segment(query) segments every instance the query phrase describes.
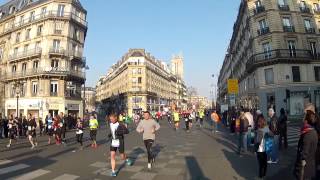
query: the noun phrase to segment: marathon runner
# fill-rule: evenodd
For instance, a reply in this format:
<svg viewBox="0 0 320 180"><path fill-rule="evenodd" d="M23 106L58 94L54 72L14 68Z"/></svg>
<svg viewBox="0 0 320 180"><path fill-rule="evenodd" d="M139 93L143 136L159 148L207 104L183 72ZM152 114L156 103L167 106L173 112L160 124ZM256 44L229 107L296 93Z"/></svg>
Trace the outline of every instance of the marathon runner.
<svg viewBox="0 0 320 180"><path fill-rule="evenodd" d="M90 137L92 141L91 147L93 148L97 148L96 138L98 126L99 126L97 119L92 115L90 117L89 123L90 133Z"/></svg>
<svg viewBox="0 0 320 180"><path fill-rule="evenodd" d="M49 137L48 140L48 145L52 144L51 143L51 139L53 135L54 131L53 126L53 121L54 123L53 119L51 115L51 113L49 113L46 119L46 123L47 133Z"/></svg>
<svg viewBox="0 0 320 180"><path fill-rule="evenodd" d="M37 144L36 134L36 130L37 124L34 118L33 118L31 113L28 114L27 125L27 132L29 141L32 146L31 145L31 149L33 149L37 146L38 142Z"/></svg>
<svg viewBox="0 0 320 180"><path fill-rule="evenodd" d="M145 146L147 150L148 156L148 169L150 170L152 166L152 164L150 164L155 162L155 158L153 154L151 149L153 144L154 144L155 138L155 132L159 130L160 129L160 125L153 119L152 120L151 115L149 111L145 111L143 115L144 117L144 118L139 124L136 130L137 130L138 133L143 133L143 138Z"/></svg>
<svg viewBox="0 0 320 180"><path fill-rule="evenodd" d="M130 166L132 165L132 163L130 159L126 157L125 150L124 139L124 135L129 133L129 131L123 123L119 123L117 118L119 117L115 114L111 114L109 117L110 121L109 128L110 126L110 132L108 136L110 139L111 137L110 154L111 164L112 170L111 175L112 177L116 177L118 172L115 171L116 163L116 155L117 149L119 152L122 160L125 160L126 164Z"/></svg>
<svg viewBox="0 0 320 180"><path fill-rule="evenodd" d="M8 126L7 124L8 128L9 141L9 145L8 143L7 148L10 148L12 143L13 142L11 141L16 139L17 129L17 121L13 118L13 114L12 116L11 114L8 122Z"/></svg>

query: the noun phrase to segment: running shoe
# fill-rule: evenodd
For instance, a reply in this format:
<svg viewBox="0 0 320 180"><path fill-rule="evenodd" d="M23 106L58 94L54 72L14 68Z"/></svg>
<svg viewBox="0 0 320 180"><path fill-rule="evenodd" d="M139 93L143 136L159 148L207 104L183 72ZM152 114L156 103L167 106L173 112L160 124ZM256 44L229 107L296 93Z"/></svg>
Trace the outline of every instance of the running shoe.
<svg viewBox="0 0 320 180"><path fill-rule="evenodd" d="M129 158L127 159L126 160L126 164L129 166L133 165L132 164L132 162Z"/></svg>
<svg viewBox="0 0 320 180"><path fill-rule="evenodd" d="M151 170L151 166L152 167L150 162L149 164L148 162L148 169Z"/></svg>
<svg viewBox="0 0 320 180"><path fill-rule="evenodd" d="M117 175L117 173L112 171L111 174L112 177L116 177Z"/></svg>

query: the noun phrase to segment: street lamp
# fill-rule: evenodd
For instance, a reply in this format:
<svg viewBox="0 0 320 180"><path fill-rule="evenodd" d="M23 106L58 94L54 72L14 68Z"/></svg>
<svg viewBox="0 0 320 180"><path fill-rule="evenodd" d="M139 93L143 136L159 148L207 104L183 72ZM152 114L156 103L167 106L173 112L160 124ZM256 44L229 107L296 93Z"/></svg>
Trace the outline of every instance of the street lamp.
<svg viewBox="0 0 320 180"><path fill-rule="evenodd" d="M86 71L89 70L89 66L88 65L84 65L84 74L85 78L84 76L85 80L84 78L84 83L83 98L83 116L85 115L86 101L85 103L86 99L85 101L86 97L85 98L86 87Z"/></svg>
<svg viewBox="0 0 320 180"><path fill-rule="evenodd" d="M15 90L17 102L16 107L16 117L19 118L19 97L21 92L21 88L23 84L22 82L18 81L14 83L13 86L14 90Z"/></svg>

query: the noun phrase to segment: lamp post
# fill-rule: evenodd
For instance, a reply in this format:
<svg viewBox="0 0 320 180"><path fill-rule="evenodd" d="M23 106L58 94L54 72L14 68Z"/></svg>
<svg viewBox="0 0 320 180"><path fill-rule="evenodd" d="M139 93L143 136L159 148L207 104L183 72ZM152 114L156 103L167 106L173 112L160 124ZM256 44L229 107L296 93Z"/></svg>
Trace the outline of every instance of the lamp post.
<svg viewBox="0 0 320 180"><path fill-rule="evenodd" d="M18 82L15 82L13 86L15 90L16 96L16 104L17 102L16 107L16 117L19 118L19 95L20 97L22 83L20 81L16 81Z"/></svg>
<svg viewBox="0 0 320 180"><path fill-rule="evenodd" d="M85 75L84 79L85 77L84 82L83 97L83 117L85 115L86 103L86 99L85 95L86 89L86 71L89 70L89 66L88 65L84 65L84 77Z"/></svg>

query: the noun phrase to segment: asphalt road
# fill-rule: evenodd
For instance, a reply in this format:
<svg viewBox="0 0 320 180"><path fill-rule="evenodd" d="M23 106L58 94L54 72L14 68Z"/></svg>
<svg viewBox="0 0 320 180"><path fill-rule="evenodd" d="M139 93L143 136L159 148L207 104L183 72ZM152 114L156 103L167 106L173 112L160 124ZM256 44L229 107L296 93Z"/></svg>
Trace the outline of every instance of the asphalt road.
<svg viewBox="0 0 320 180"><path fill-rule="evenodd" d="M134 162L133 166L121 166L118 177L114 178L110 177L110 170L109 145L105 126L98 130L98 139L99 147L95 149L90 148L89 135L88 131L85 134L86 141L84 150L79 150L78 146L75 142L75 132L68 132L68 146L47 145L47 137L39 137L39 147L33 150L30 149L30 144L25 140L18 140L18 144L13 145L9 150L5 146L8 141L0 140L0 179L21 179L25 180L32 179L40 180L55 179L67 180L80 179L86 180L101 179L114 179L167 180L192 179L196 180L209 179L226 180L249 179L257 179L257 162L254 152L239 156L235 151L237 150L237 136L229 133L227 129L220 127L220 132L214 135L207 123L204 128L193 127L191 132L187 133L183 128L176 132L169 126L167 122L161 122L161 128L157 135L154 151L157 154L156 163L153 169L149 171L147 168L147 158L141 135L133 131L125 138L126 153ZM292 175L292 169L295 156L295 144L292 139L292 146L287 150L281 151L280 163L269 165L267 175L267 179L293 179ZM298 135L294 130L292 136L295 142ZM119 165L124 163L118 158L117 163Z"/></svg>

